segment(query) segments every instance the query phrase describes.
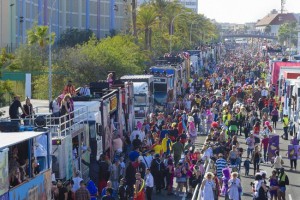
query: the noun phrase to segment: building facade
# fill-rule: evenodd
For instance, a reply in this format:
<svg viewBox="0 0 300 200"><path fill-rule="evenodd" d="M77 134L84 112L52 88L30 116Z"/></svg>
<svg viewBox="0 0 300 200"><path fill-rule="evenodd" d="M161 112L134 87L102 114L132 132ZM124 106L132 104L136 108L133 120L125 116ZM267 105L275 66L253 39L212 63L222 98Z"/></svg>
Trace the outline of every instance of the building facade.
<svg viewBox="0 0 300 200"><path fill-rule="evenodd" d="M187 8L191 9L192 11L198 14L198 0L179 0L179 3L186 7Z"/></svg>
<svg viewBox="0 0 300 200"><path fill-rule="evenodd" d="M128 17L126 10L128 2L125 0L0 0L0 47L8 47L14 49L22 43L26 43L26 36L27 30L32 28L35 24L40 25L51 25L52 32L56 32L56 38L59 38L64 31L71 28L83 30L86 29L91 29L99 39L100 38L110 35L111 30L121 31L127 28L126 23Z"/></svg>

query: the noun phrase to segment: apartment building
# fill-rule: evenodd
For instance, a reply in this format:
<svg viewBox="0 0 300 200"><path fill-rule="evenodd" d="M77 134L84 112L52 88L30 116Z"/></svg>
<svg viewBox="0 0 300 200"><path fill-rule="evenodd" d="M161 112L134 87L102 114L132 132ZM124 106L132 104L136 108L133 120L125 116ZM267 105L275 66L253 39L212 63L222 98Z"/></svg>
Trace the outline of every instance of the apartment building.
<svg viewBox="0 0 300 200"><path fill-rule="evenodd" d="M109 35L111 30L121 31L126 29L129 15L127 11L128 3L126 0L0 0L0 47L8 47L14 49L22 43L26 43L26 36L27 30L32 28L34 24L43 25L51 25L52 31L56 33L57 39L66 30L70 28L82 29L91 29L99 39L108 35Z"/></svg>
<svg viewBox="0 0 300 200"><path fill-rule="evenodd" d="M186 7L187 8L191 9L193 12L198 13L198 0L179 0L179 3Z"/></svg>

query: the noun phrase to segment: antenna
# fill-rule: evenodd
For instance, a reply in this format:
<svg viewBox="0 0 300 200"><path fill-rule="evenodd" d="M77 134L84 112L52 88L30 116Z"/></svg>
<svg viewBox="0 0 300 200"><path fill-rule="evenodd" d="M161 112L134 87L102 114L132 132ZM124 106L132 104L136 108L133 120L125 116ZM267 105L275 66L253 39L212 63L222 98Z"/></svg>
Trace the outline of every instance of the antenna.
<svg viewBox="0 0 300 200"><path fill-rule="evenodd" d="M281 13L282 15L285 10L285 8L286 0L281 0Z"/></svg>

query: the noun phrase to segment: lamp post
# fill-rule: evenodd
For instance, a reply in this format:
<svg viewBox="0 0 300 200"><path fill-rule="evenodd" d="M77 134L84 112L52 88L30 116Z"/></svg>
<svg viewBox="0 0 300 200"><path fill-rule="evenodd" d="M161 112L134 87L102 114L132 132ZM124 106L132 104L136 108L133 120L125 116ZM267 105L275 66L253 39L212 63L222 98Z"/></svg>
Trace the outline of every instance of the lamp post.
<svg viewBox="0 0 300 200"><path fill-rule="evenodd" d="M19 37L21 37L21 42L19 43L23 44L23 27L24 17L22 16L19 17L20 26L19 33Z"/></svg>
<svg viewBox="0 0 300 200"><path fill-rule="evenodd" d="M48 58L49 72L48 76L49 86L48 92L49 104L52 100L52 43L51 45L52 39L52 33L51 35L52 29L52 17L53 7L56 1L57 0L54 0L53 5L52 3L51 8L49 22L49 51Z"/></svg>
<svg viewBox="0 0 300 200"><path fill-rule="evenodd" d="M192 21L190 28L190 44L192 44L192 40L191 42L192 38L192 29L194 22L197 22L195 21L200 20L200 18L196 18L196 19Z"/></svg>
<svg viewBox="0 0 300 200"><path fill-rule="evenodd" d="M179 16L185 14L190 14L193 12L182 12L184 13L180 13L174 16L171 22L170 27L170 35L169 50L170 55L172 52L172 41L173 27L174 20Z"/></svg>
<svg viewBox="0 0 300 200"><path fill-rule="evenodd" d="M10 48L11 46L11 53L13 50L12 51L13 47L13 16L12 9L14 5L14 3L11 3L10 6L11 17L10 15L11 20L9 21L11 21L10 26L10 41L11 39L10 43L11 42Z"/></svg>

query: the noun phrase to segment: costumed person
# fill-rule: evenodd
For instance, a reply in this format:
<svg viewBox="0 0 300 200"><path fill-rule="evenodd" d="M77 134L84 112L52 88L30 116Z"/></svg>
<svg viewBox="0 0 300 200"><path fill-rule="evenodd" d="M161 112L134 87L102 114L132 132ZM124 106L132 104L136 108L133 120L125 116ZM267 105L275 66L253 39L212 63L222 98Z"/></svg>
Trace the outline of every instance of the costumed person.
<svg viewBox="0 0 300 200"><path fill-rule="evenodd" d="M238 173L236 172L232 172L231 174L231 178L228 183L228 195L230 200L240 200L240 193L242 192L241 189L241 183L239 178L238 177Z"/></svg>
<svg viewBox="0 0 300 200"><path fill-rule="evenodd" d="M224 198L227 199L228 199L228 187L229 189L228 183L230 179L230 169L228 168L224 168L222 171L223 175L222 180L223 183L222 184L221 195L226 197Z"/></svg>
<svg viewBox="0 0 300 200"><path fill-rule="evenodd" d="M213 191L215 188L215 184L213 180L213 174L211 172L207 172L204 177L204 181L203 179L200 189L201 189L201 200L209 200L214 199L214 195Z"/></svg>
<svg viewBox="0 0 300 200"><path fill-rule="evenodd" d="M145 181L141 178L141 174L139 173L137 173L135 174L136 180L134 187L134 196L133 200L145 200L145 191L144 193L145 187Z"/></svg>
<svg viewBox="0 0 300 200"><path fill-rule="evenodd" d="M92 180L89 180L87 184L87 187L86 187L90 194L91 199L89 200L97 200L98 192L98 190L95 184Z"/></svg>
<svg viewBox="0 0 300 200"><path fill-rule="evenodd" d="M189 138L191 139L192 143L193 144L194 144L197 137L197 133L195 125L194 118L191 116L189 116L188 119L188 130Z"/></svg>
<svg viewBox="0 0 300 200"><path fill-rule="evenodd" d="M151 174L152 174L154 178L154 182L157 194L158 193L160 193L162 188L165 188L163 187L164 183L164 178L165 166L163 162L161 161L160 156L159 154L156 154L155 157L154 161L153 159L152 161L150 169L151 169Z"/></svg>
<svg viewBox="0 0 300 200"><path fill-rule="evenodd" d="M172 144L172 142L170 138L169 139L169 134L165 134L165 136L162 141L161 143L163 152L164 153L167 155L169 155L172 149L171 150Z"/></svg>
<svg viewBox="0 0 300 200"><path fill-rule="evenodd" d="M128 188L129 196L132 197L133 197L134 191L135 178L135 174L139 166L138 157L139 159L139 153L136 151L132 151L129 153L129 157L130 161L126 169L125 177Z"/></svg>

